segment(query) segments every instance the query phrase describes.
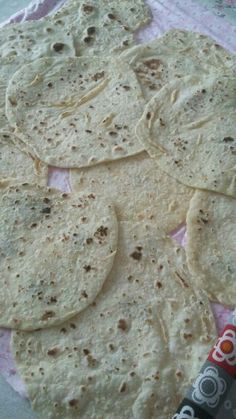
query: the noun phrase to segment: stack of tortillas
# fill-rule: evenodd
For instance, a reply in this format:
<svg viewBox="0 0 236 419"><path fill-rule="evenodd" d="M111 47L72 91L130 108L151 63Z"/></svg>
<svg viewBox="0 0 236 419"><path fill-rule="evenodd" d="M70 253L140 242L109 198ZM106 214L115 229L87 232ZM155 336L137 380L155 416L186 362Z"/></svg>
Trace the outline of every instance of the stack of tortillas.
<svg viewBox="0 0 236 419"><path fill-rule="evenodd" d="M12 25L0 31L1 46L0 51L0 190L1 198L0 251L1 260L0 326L13 328L12 349L19 372L26 385L31 404L41 419L168 419L174 414L179 402L200 368L216 336L209 299L231 306L236 304L235 258L236 174L236 58L207 37L199 34L175 30L146 45L134 45L134 31L149 21L149 11L143 1L74 0L69 2L55 15L37 22ZM70 169L72 192L68 194L47 187L47 165ZM187 245L185 250L170 237L170 233L187 220Z"/></svg>

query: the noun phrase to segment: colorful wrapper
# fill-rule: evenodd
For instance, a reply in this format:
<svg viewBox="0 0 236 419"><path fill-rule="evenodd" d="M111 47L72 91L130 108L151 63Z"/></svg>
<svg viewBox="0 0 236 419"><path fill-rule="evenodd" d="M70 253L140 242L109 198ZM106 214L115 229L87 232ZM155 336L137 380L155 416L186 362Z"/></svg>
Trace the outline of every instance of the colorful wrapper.
<svg viewBox="0 0 236 419"><path fill-rule="evenodd" d="M195 381L188 391L186 395L172 419L211 419L216 418L231 389L235 379L236 379L236 309L233 314L216 343L210 352L206 361L199 373Z"/></svg>

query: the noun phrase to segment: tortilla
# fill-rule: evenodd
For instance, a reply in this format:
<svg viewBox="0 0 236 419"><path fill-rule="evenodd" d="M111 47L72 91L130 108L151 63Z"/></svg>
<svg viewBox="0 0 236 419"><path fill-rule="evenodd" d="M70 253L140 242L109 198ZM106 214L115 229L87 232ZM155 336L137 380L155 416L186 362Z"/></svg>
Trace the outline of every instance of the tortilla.
<svg viewBox="0 0 236 419"><path fill-rule="evenodd" d="M47 180L48 170L47 166L43 164L40 160L35 157L24 151L24 144L20 144L18 139L15 138L14 134L8 132L0 131L0 182L5 181L15 183L21 183L26 181L44 185L45 187L47 184Z"/></svg>
<svg viewBox="0 0 236 419"><path fill-rule="evenodd" d="M77 314L91 304L101 288L112 266L116 251L117 231L116 218L112 207L103 200L98 200L94 194L87 195L81 194L67 195L54 190L24 183L25 184L1 188L1 205L0 242L1 254L0 326L26 330L31 330L61 323Z"/></svg>
<svg viewBox="0 0 236 419"><path fill-rule="evenodd" d="M112 0L90 0L86 1L78 0L72 0L66 2L64 6L54 15L48 19L65 30L69 30L73 35L77 46L77 55L97 55L106 57L110 53L117 53L134 44L134 34L135 30L143 26L149 22L151 17L149 7L146 5L144 0L119 0L119 2Z"/></svg>
<svg viewBox="0 0 236 419"><path fill-rule="evenodd" d="M16 71L28 62L33 61L41 57L48 56L63 57L74 56L76 55L76 51L73 38L68 29L66 32L57 25L49 21L41 20L40 21L17 23L0 28L0 58L1 62L0 73L0 128L5 128L7 125L7 121L5 115L5 100L6 88L10 79Z"/></svg>
<svg viewBox="0 0 236 419"><path fill-rule="evenodd" d="M208 36L201 33L184 30L176 29L172 29L166 32L162 38L162 44L168 46L171 48L177 48L182 52L190 54L195 60L198 59L203 62L204 60L208 64L215 67L216 66L220 69L224 70L229 69L235 71L234 67L236 58L235 54L226 49L220 45L216 43L214 39Z"/></svg>
<svg viewBox="0 0 236 419"><path fill-rule="evenodd" d="M97 195L111 200L115 206L117 217L119 221L150 219L155 220L159 227L168 232L176 228L181 222L185 221L187 210L188 212L189 202L194 192L194 190L183 185L160 170L154 159L150 158L147 153L143 152L138 155L104 164L91 167L86 169L75 169L70 171L72 189L79 191L91 190L95 191Z"/></svg>
<svg viewBox="0 0 236 419"><path fill-rule="evenodd" d="M145 97L150 100L154 95L158 91L167 83L175 79L192 74L197 74L203 77L213 73L223 73L228 71L235 75L236 56L227 51L210 38L204 35L187 31L173 29L151 42L144 44L135 46L126 50L121 54L121 58L130 64L137 77Z"/></svg>
<svg viewBox="0 0 236 419"><path fill-rule="evenodd" d="M12 56L13 57L0 58L1 62L0 71L0 130L5 130L12 131L11 127L9 125L8 119L7 119L5 110L6 104L6 89L10 78L14 73L20 65L21 61L18 57Z"/></svg>
<svg viewBox="0 0 236 419"><path fill-rule="evenodd" d="M236 297L236 260L235 256L236 252L236 200L229 197L204 191L197 191L192 198L189 211L187 217L187 244L186 249L189 268L194 275L194 281L195 285L202 289L206 290L211 300L220 302L222 304L235 307Z"/></svg>
<svg viewBox="0 0 236 419"><path fill-rule="evenodd" d="M236 78L223 75L219 77L214 75L204 78L196 75L184 77L169 83L161 89L147 105L136 129L137 134L151 156L156 159L160 168L187 186L220 192L227 195L236 196L236 151L235 147L236 131L236 109L235 105L236 83Z"/></svg>
<svg viewBox="0 0 236 419"><path fill-rule="evenodd" d="M118 50L123 49L133 43L133 31L149 21L150 17L149 9L142 0L134 0L130 1L124 0L118 2L104 0L100 1L99 6L95 0L89 0L88 5L80 0L75 1L69 1L53 16L47 17L38 21L18 23L5 26L0 29L0 57L1 61L0 76L0 129L7 126L4 115L5 91L9 80L17 69L28 62L30 62L42 57L57 56L78 56L92 54L107 56L109 50Z"/></svg>
<svg viewBox="0 0 236 419"><path fill-rule="evenodd" d="M29 61L33 61L44 56L74 56L76 52L74 44L74 39L69 29L66 31L58 25L57 25L49 19L43 19L36 21L22 22L5 26L0 29L0 58L13 57L11 56L17 57L22 59L22 62Z"/></svg>
<svg viewBox="0 0 236 419"><path fill-rule="evenodd" d="M119 237L118 250L112 270L101 292L91 306L75 317L61 326L31 333L13 332L12 348L17 366L21 376L26 383L28 394L34 408L42 419L76 418L91 419L109 418L164 419L173 415L190 382L198 372L216 336L213 317L206 294L201 291L195 292L190 285L184 250L178 246L158 229L155 222L121 222L119 226Z"/></svg>
<svg viewBox="0 0 236 419"><path fill-rule="evenodd" d="M144 149L134 134L134 127L143 113L144 100L138 83L134 74L127 64L123 64L116 60L84 57L86 58L70 58L66 60L60 60L52 58L44 58L22 67L12 78L7 88L7 116L11 125L17 128L17 133L27 145L34 150L41 160L51 165L62 167L83 167L136 154Z"/></svg>
<svg viewBox="0 0 236 419"><path fill-rule="evenodd" d="M5 114L5 95L6 87L0 80L0 129L7 127L8 123L8 121Z"/></svg>

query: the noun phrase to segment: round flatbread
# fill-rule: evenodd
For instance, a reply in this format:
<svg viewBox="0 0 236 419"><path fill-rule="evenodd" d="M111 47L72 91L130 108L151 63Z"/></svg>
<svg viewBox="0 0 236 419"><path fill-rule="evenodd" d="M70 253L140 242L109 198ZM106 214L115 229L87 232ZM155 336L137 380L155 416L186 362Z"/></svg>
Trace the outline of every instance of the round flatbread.
<svg viewBox="0 0 236 419"><path fill-rule="evenodd" d="M40 160L28 153L24 150L25 146L24 143L20 142L12 133L2 131L0 134L0 181L10 182L17 183L21 183L26 181L44 185L45 187L47 184L48 168Z"/></svg>
<svg viewBox="0 0 236 419"><path fill-rule="evenodd" d="M207 36L193 32L174 29L164 34L163 36L151 42L144 44L135 46L126 50L121 54L121 58L130 64L136 75L146 99L151 99L157 91L159 91L166 83L184 76L194 74L201 74L202 77L214 73L223 73L227 71L235 75L236 56L214 42L215 41Z"/></svg>
<svg viewBox="0 0 236 419"><path fill-rule="evenodd" d="M135 136L134 127L143 113L144 100L135 75L127 64L111 59L87 58L73 58L61 60L52 58L41 59L23 67L15 74L8 85L7 94L7 116L11 125L17 127L17 133L28 146L32 148L41 159L49 164L60 167L82 167L135 154L143 150L143 147Z"/></svg>
<svg viewBox="0 0 236 419"><path fill-rule="evenodd" d="M118 52L128 47L134 43L133 34L135 30L149 21L150 17L149 7L141 0L123 0L118 2L103 0L98 2L91 0L87 3L81 0L69 1L56 13L52 16L44 18L38 21L17 23L5 26L0 29L0 57L1 61L0 76L0 129L7 127L7 122L4 115L5 111L5 93L8 82L16 70L24 64L35 60L41 57L58 56L69 57L67 56L96 55L100 55L107 56L108 51ZM2 75L7 76L2 84Z"/></svg>
<svg viewBox="0 0 236 419"><path fill-rule="evenodd" d="M70 171L70 176L72 188L77 191L91 190L95 191L97 195L103 196L112 201L115 206L117 216L119 221L136 220L150 219L156 221L159 227L168 232L172 231L181 223L185 221L189 205L189 202L194 192L194 190L183 185L160 170L155 160L150 158L147 153L143 152L138 155L104 164L91 167L85 170L81 169L75 169Z"/></svg>
<svg viewBox="0 0 236 419"><path fill-rule="evenodd" d="M119 3L115 0L90 0L86 1L82 0L72 0L65 3L55 15L45 19L54 23L66 31L70 30L73 35L76 45L77 55L92 55L107 56L108 53L118 53L123 50L134 44L134 31L147 24L150 20L151 16L149 8L144 0L119 0Z"/></svg>
<svg viewBox="0 0 236 419"><path fill-rule="evenodd" d="M1 62L0 71L0 129L7 127L8 123L5 114L5 102L6 90L9 80L18 69L28 62L36 60L38 58L45 56L67 57L76 55L76 49L74 43L74 39L69 30L65 31L58 25L49 21L41 20L40 21L17 23L0 28L0 58Z"/></svg>
<svg viewBox="0 0 236 419"><path fill-rule="evenodd" d="M84 309L91 303L99 292L112 266L116 251L117 231L116 217L111 206L92 195L76 194L72 195L62 194L57 191L25 183L7 188L2 187L0 191L1 207L0 240L1 287L0 296L0 326L26 330L31 330L61 323Z"/></svg>
<svg viewBox="0 0 236 419"><path fill-rule="evenodd" d="M195 292L190 285L184 250L180 248L168 237L162 234L154 222L121 222L119 226L119 237L118 250L112 270L101 292L92 305L79 315L58 327L31 333L14 332L12 344L13 353L21 376L25 380L30 400L40 418L49 419L77 419L120 418L165 419L173 414L191 381L199 370L216 336L213 318L206 295L203 291Z"/></svg>
<svg viewBox="0 0 236 419"><path fill-rule="evenodd" d="M222 304L235 307L236 297L236 260L235 256L236 252L236 200L219 194L209 193L205 191L197 191L191 201L189 211L187 217L187 244L186 249L189 268L193 274L194 284L200 288L206 290L211 300L220 302Z"/></svg>
<svg viewBox="0 0 236 419"><path fill-rule="evenodd" d="M81 0L69 1L56 13L52 16L44 18L38 21L17 23L0 28L0 57L1 61L0 76L0 129L4 128L8 125L5 117L5 94L7 85L9 80L17 69L28 62L33 61L41 57L58 56L69 57L67 56L96 55L100 55L107 56L108 51L117 53L133 44L133 34L135 30L149 21L150 17L149 9L143 0L123 0L118 3L114 1L109 1L109 4L106 0L98 1L90 0L88 4Z"/></svg>
<svg viewBox="0 0 236 419"><path fill-rule="evenodd" d="M8 122L7 118L5 114L5 98L6 86L0 79L0 129L6 128L8 126Z"/></svg>
<svg viewBox="0 0 236 419"><path fill-rule="evenodd" d="M0 28L0 58L6 58L15 57L22 60L22 64L27 61L32 61L44 56L72 56L76 55L76 52L74 44L74 39L68 28L66 31L49 19L40 19L42 20L34 21L22 22L9 25Z"/></svg>
<svg viewBox="0 0 236 419"><path fill-rule="evenodd" d="M192 187L220 192L229 195L236 196L236 111L235 106L236 78L225 76L220 77L212 75L212 77L187 76L169 83L161 89L147 105L142 117L137 126L136 132L151 156L156 159L160 168L184 184Z"/></svg>

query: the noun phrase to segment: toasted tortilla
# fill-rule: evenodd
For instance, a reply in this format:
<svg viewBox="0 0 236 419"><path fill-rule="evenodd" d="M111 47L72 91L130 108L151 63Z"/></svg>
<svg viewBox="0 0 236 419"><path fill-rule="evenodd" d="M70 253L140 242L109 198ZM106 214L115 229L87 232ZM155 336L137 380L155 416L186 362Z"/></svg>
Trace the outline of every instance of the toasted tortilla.
<svg viewBox="0 0 236 419"><path fill-rule="evenodd" d="M171 82L162 88L147 105L136 129L137 134L151 156L156 159L160 168L184 184L192 187L220 192L227 195L236 197L236 108L235 104L236 86L236 78L224 75L218 76L213 75L205 78L197 76L187 76Z"/></svg>
<svg viewBox="0 0 236 419"><path fill-rule="evenodd" d="M92 305L77 316L60 326L31 333L13 332L12 349L19 372L26 384L30 400L40 418L66 419L119 418L165 419L173 415L188 386L199 370L216 336L213 317L206 294L202 291L196 291L191 287L185 259L185 252L159 230L154 222L121 222L119 226L119 239L117 256L110 274L101 292Z"/></svg>
<svg viewBox="0 0 236 419"><path fill-rule="evenodd" d="M21 68L12 78L7 88L7 116L11 125L16 128L16 132L27 145L34 150L41 160L49 164L60 167L86 167L97 163L134 155L143 150L143 147L135 135L134 128L142 114L145 102L135 75L128 65L112 58L106 59L85 57L64 59L46 58L38 60Z"/></svg>
<svg viewBox="0 0 236 419"><path fill-rule="evenodd" d="M137 77L143 92L145 98L150 99L167 83L175 79L192 74L201 74L202 77L214 73L223 73L228 71L232 74L236 75L235 67L236 65L236 56L214 42L215 41L207 36L193 32L173 29L153 41L145 44L135 46L126 50L122 53L121 58L130 64Z"/></svg>
<svg viewBox="0 0 236 419"><path fill-rule="evenodd" d="M0 58L1 62L0 71L0 129L7 127L8 124L5 115L5 102L6 88L10 79L17 70L27 63L35 60L41 57L47 56L52 56L59 57L63 55L65 57L76 55L76 51L73 37L68 30L67 32L54 23L43 19L39 21L18 23L0 28Z"/></svg>
<svg viewBox="0 0 236 419"><path fill-rule="evenodd" d="M86 308L94 299L99 292L112 266L116 251L117 231L116 217L112 207L92 194L87 195L81 194L67 195L54 190L24 183L9 187L2 185L0 190L1 208L0 239L1 259L0 326L26 330L31 330L61 323Z"/></svg>
<svg viewBox="0 0 236 419"><path fill-rule="evenodd" d="M217 301L225 305L235 307L236 297L236 260L235 256L236 252L236 200L229 197L204 191L197 191L192 198L189 211L187 217L187 243L186 250L189 269L193 272L195 286L206 290L212 301Z"/></svg>
<svg viewBox="0 0 236 419"><path fill-rule="evenodd" d="M29 182L40 184L46 186L47 184L48 168L37 158L28 153L23 149L25 148L24 143L20 143L18 139L15 138L14 134L6 131L0 131L0 182L16 183Z"/></svg>
<svg viewBox="0 0 236 419"><path fill-rule="evenodd" d="M138 155L85 169L75 169L70 171L72 190L79 191L92 190L101 196L112 201L115 206L117 216L119 221L136 220L150 219L156 221L157 225L165 231L169 232L176 228L179 224L185 221L189 205L189 202L194 192L194 190L183 185L159 169L155 160L150 158L147 153L143 152Z"/></svg>
<svg viewBox="0 0 236 419"><path fill-rule="evenodd" d="M22 59L22 63L25 61L32 61L44 56L74 56L75 52L74 39L68 28L67 32L58 25L57 25L49 19L42 19L38 21L31 21L12 24L0 28L0 58L13 57L17 57Z"/></svg>
<svg viewBox="0 0 236 419"><path fill-rule="evenodd" d="M52 16L44 18L38 21L18 23L5 26L0 29L0 57L1 61L0 76L0 129L7 127L7 122L4 114L5 94L7 83L17 69L22 67L22 65L35 60L41 57L61 56L66 57L71 56L92 55L106 56L109 51L118 53L134 43L133 34L136 29L145 24L150 20L150 14L148 6L141 0L123 0L118 2L102 0L98 3L94 0L89 0L88 5L81 0L69 1L56 13Z"/></svg>
<svg viewBox="0 0 236 419"><path fill-rule="evenodd" d="M8 122L7 118L5 114L5 98L6 86L0 79L0 129L6 128L8 126Z"/></svg>
<svg viewBox="0 0 236 419"><path fill-rule="evenodd" d="M107 56L107 53L117 53L134 44L134 32L149 22L151 18L150 10L144 0L119 0L119 2L112 0L91 0L87 1L81 0L72 0L67 2L52 17L47 18L61 28L72 33L75 40L77 55L92 55Z"/></svg>

